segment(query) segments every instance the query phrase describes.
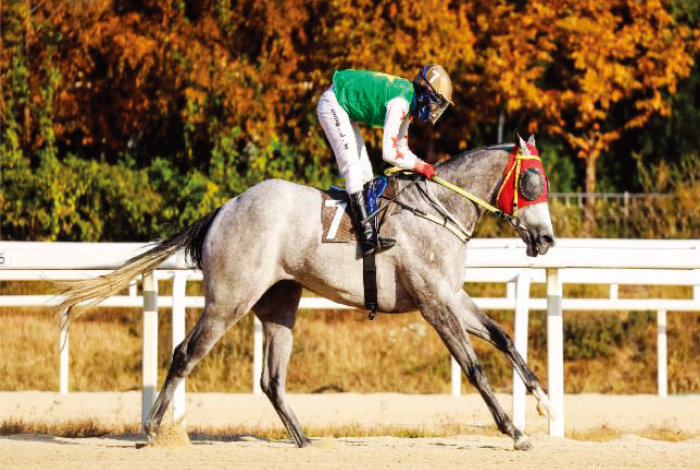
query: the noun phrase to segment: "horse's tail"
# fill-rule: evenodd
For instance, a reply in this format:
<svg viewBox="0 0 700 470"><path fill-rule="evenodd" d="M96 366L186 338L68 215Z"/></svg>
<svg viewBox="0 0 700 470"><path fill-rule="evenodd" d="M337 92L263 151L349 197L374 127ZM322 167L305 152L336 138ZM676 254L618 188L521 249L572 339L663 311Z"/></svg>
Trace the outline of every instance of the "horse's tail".
<svg viewBox="0 0 700 470"><path fill-rule="evenodd" d="M173 254L184 249L186 256L190 258L199 269L201 269L202 261L203 244L208 231L221 208L219 207L187 228L167 239L156 243L151 249L125 262L122 266L107 274L85 280L61 282L55 284L62 292L65 297L56 308L68 315L73 307L80 303L95 304L115 294L127 286L129 282L138 275L151 270Z"/></svg>

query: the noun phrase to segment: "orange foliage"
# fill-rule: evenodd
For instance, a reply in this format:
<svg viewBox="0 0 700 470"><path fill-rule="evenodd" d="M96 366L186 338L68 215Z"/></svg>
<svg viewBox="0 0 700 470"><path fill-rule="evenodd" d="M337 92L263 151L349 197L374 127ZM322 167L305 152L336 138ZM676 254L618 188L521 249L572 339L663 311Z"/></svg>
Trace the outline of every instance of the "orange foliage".
<svg viewBox="0 0 700 470"><path fill-rule="evenodd" d="M522 12L511 5L500 5L497 31L487 56L485 68L494 80L498 79L501 95L507 110L512 113L527 109L535 111L540 118L531 123L531 131L541 127L565 138L578 155L587 160L587 191L595 192L595 161L625 129L644 125L653 113L669 114L669 103L664 94L674 94L678 78L689 75L693 61L689 45L694 35L689 28L677 25L661 1L616 0L605 2L594 0L531 0ZM623 110L624 117L611 120L611 113Z"/></svg>
<svg viewBox="0 0 700 470"><path fill-rule="evenodd" d="M461 148L476 129L495 122L499 110L528 117L530 131L548 131L562 136L580 156L594 162L625 129L644 125L653 113L669 113L667 94L674 93L678 78L689 74L693 51L700 50L700 34L674 22L664 1L610 0L532 0L525 2L370 0L247 0L230 2L150 0L140 1L76 1L48 0L35 3L9 0L3 3L3 17L14 8L26 22L24 37L34 104L44 104L40 89L47 64L60 70L61 84L52 102L54 130L63 148L112 157L134 147L143 155L161 155L180 160L182 168L206 168L209 153L219 140L235 133L235 147L242 148L250 142L261 148L273 141L291 142L299 151L330 158L314 116L315 100L329 84L334 68L368 68L411 78L420 64L434 62L443 64L454 78L456 105L436 128L419 129L418 136L441 139L441 150ZM25 111L23 145L35 148L43 143L35 120ZM5 71L13 54L5 50L1 59ZM2 112L5 123L8 111L4 93ZM595 185L594 163L590 183Z"/></svg>

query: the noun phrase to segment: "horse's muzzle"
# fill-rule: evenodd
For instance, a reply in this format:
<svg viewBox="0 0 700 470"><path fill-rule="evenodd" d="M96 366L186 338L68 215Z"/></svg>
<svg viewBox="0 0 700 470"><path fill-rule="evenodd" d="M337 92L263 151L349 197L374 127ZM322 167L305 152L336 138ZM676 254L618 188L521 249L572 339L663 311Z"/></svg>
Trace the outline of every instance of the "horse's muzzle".
<svg viewBox="0 0 700 470"><path fill-rule="evenodd" d="M533 257L546 254L551 246L555 246L555 240L551 221L547 204L534 204L521 210L519 216L513 220L513 224L516 229L525 243L527 248L526 252L528 256Z"/></svg>
<svg viewBox="0 0 700 470"><path fill-rule="evenodd" d="M544 255L548 252L549 248L554 247L556 242L552 234L544 233L538 236L535 243L537 251L540 255Z"/></svg>
<svg viewBox="0 0 700 470"><path fill-rule="evenodd" d="M531 257L535 257L539 255L545 255L551 247L555 246L555 240L553 234L535 229L535 228L520 228L521 239L522 238L526 245L526 254Z"/></svg>

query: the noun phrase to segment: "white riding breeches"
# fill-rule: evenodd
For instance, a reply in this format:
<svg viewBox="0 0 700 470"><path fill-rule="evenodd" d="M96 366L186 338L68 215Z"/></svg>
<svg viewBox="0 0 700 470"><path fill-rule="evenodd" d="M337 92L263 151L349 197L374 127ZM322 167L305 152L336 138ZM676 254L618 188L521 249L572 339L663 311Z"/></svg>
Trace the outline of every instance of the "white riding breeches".
<svg viewBox="0 0 700 470"><path fill-rule="evenodd" d="M335 93L332 87L322 94L317 107L317 112L321 125L332 148L339 166L340 172L346 181L346 191L351 194L361 191L365 182L370 181L373 176L372 167L358 123L350 121L349 116L337 100Z"/></svg>

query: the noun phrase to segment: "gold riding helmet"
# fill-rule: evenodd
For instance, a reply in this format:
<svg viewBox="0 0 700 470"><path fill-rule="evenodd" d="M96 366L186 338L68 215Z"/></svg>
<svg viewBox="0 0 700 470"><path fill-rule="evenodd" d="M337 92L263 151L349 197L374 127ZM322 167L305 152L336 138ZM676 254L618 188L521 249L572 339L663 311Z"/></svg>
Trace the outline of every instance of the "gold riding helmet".
<svg viewBox="0 0 700 470"><path fill-rule="evenodd" d="M448 74L442 66L434 64L429 64L422 67L413 80L413 83L424 90L424 93L419 92L417 114L420 119L425 122L429 121L434 125L450 104L455 105L452 101L452 84Z"/></svg>

